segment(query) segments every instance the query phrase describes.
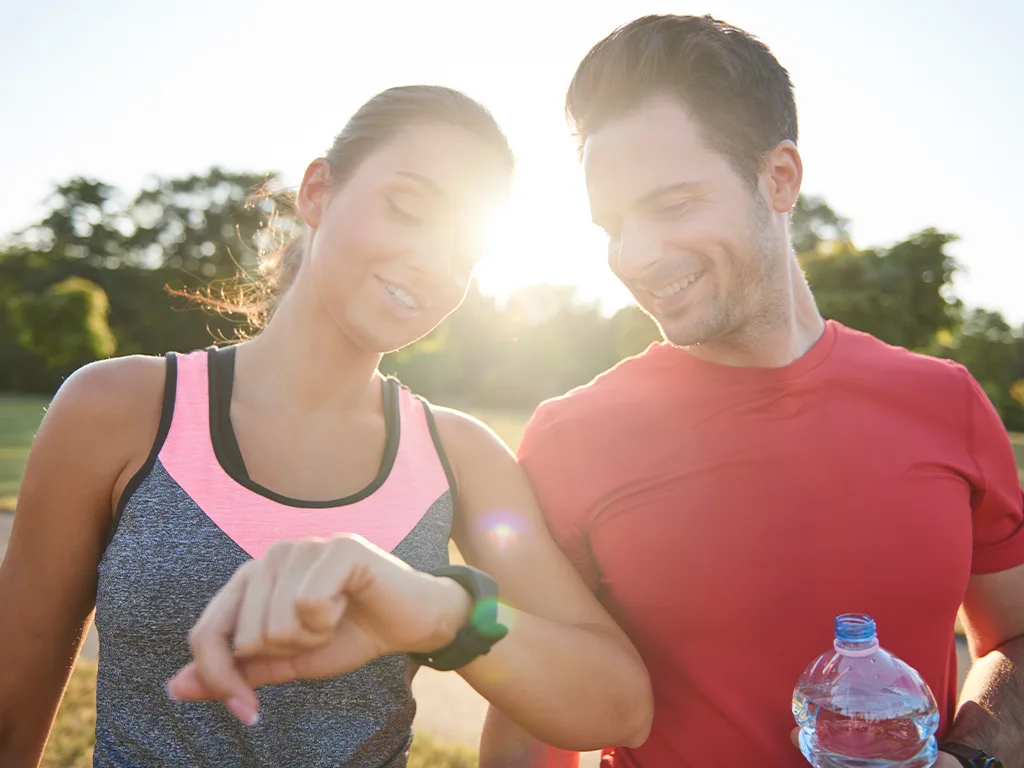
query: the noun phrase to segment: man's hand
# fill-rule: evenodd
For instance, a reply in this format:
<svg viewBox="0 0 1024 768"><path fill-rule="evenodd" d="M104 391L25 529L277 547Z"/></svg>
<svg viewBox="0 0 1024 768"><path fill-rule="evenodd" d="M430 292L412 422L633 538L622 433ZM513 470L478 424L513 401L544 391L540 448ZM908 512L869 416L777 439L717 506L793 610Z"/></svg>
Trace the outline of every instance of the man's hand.
<svg viewBox="0 0 1024 768"><path fill-rule="evenodd" d="M328 539L312 539L274 544L263 559L245 563L213 598L189 635L194 661L182 668L168 683L168 694L179 700L221 700L242 721L253 725L258 719L257 686L302 679L335 676L351 671L385 654L401 652L431 652L448 644L467 620L471 605L470 596L455 581L427 576L356 536L342 535Z"/></svg>
<svg viewBox="0 0 1024 768"><path fill-rule="evenodd" d="M940 751L936 761L933 765L933 768L962 768L960 762L955 758L947 753ZM791 740L795 747L799 748L799 738L800 728L794 728L791 732Z"/></svg>

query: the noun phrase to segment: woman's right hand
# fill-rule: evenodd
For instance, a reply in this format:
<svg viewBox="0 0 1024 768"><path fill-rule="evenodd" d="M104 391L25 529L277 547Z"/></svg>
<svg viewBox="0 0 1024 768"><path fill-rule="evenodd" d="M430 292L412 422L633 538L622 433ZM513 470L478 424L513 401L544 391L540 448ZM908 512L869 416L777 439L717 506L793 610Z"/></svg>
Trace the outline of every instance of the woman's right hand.
<svg viewBox="0 0 1024 768"><path fill-rule="evenodd" d="M357 536L343 534L331 538L277 542L263 558L245 563L213 598L189 635L194 659L168 682L168 694L180 700L218 699L245 723L257 720L258 700L253 689L261 685L339 675L361 667L379 656L401 652L431 652L449 643L468 619L471 602L467 592L454 581L422 573Z"/></svg>

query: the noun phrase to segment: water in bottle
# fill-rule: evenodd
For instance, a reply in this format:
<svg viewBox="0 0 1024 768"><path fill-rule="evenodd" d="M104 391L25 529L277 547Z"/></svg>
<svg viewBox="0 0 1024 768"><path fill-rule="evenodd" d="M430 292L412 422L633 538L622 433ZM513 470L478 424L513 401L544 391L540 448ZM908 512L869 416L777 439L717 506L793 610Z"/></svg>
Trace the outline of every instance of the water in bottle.
<svg viewBox="0 0 1024 768"><path fill-rule="evenodd" d="M873 618L863 614L846 614L836 617L834 648L821 655L806 668L794 691L792 709L801 733L799 739L802 753L815 768L930 768L938 756L935 735L939 721L936 701L928 686L913 668L880 647Z"/></svg>

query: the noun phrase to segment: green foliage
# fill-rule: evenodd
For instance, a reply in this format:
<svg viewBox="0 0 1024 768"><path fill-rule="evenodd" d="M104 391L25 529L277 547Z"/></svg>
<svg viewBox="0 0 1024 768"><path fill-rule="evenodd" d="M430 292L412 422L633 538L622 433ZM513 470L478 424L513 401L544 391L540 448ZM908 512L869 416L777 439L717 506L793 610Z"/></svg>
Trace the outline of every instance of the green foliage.
<svg viewBox="0 0 1024 768"><path fill-rule="evenodd" d="M1015 332L999 314L981 309L975 309L965 314L953 333L939 338L933 351L938 355L951 358L965 366L980 383L1009 430L1024 430L1024 377L1024 335Z"/></svg>
<svg viewBox="0 0 1024 768"><path fill-rule="evenodd" d="M461 308L428 338L387 358L381 368L396 375L412 389L437 402L487 408L529 408L546 399L583 384L629 354L636 354L661 335L652 321L637 308L624 309L611 318L605 317L596 306L579 300L573 287L541 285L524 287L513 293L504 306L473 288Z"/></svg>
<svg viewBox="0 0 1024 768"><path fill-rule="evenodd" d="M100 287L109 301L108 323L119 354L160 354L169 350L185 351L208 345L214 338L234 338L238 322L192 308L187 300L173 297L167 290L193 291L214 281L231 278L255 265L257 249L271 246L279 235L267 226L275 212L283 209L266 199L246 203L267 176L259 174L227 173L215 168L205 174L179 179L157 180L129 201L115 189L100 182L77 178L57 187L48 202L51 210L39 223L13 236L10 246L0 251L0 391L51 392L82 360L68 360L65 354L50 354L55 345L35 343L36 327L26 336L24 312L19 323L17 305L42 295L69 277L82 278ZM103 356L101 343L91 359ZM288 228L287 217L274 224Z"/></svg>
<svg viewBox="0 0 1024 768"><path fill-rule="evenodd" d="M10 511L11 502L18 491L22 474L32 440L42 418L48 399L36 396L11 395L0 395L0 512Z"/></svg>
<svg viewBox="0 0 1024 768"><path fill-rule="evenodd" d="M793 247L797 254L809 254L817 251L826 244L831 248L836 244L845 245L849 243L849 237L847 229L848 221L834 212L832 208L820 197L800 195L792 213L790 234Z"/></svg>
<svg viewBox="0 0 1024 768"><path fill-rule="evenodd" d="M856 250L849 242L834 243L831 250L819 243L815 251L800 254L802 264L822 314L850 327L867 332L889 343L915 350L927 348L941 331L949 330L955 325L957 303L945 297L957 268L956 262L944 249L955 237L928 229L887 249Z"/></svg>
<svg viewBox="0 0 1024 768"><path fill-rule="evenodd" d="M613 348L617 359L621 359L641 353L651 344L662 340L662 333L650 316L637 306L627 306L617 311L611 319L610 325L613 336Z"/></svg>
<svg viewBox="0 0 1024 768"><path fill-rule="evenodd" d="M49 201L50 212L37 224L16 235L0 254L0 391L49 393L80 363L112 352L153 354L201 348L217 338L235 338L239 321L197 310L185 312L190 302L170 295L168 289L190 291L254 268L258 249L272 247L280 229L291 226L284 197L249 199L270 174L232 173L217 169L179 179L155 179L134 198L96 180L77 178L57 187ZM819 198L801 197L793 211L791 232L794 247L824 315L907 348L958 359L977 376L1010 427L1024 429L1024 374L1020 334L993 312L965 312L951 290L958 264L946 251L955 237L929 228L887 248L857 249L850 239L846 221ZM503 304L472 289L462 308L427 338L386 358L383 368L432 400L469 407L530 409L542 399L564 393L660 338L659 328L639 308L629 306L608 317L594 304L581 301L572 287L542 285L520 288Z"/></svg>
<svg viewBox="0 0 1024 768"><path fill-rule="evenodd" d="M202 280L234 277L239 268L248 269L256 264L256 252L272 214L283 209L268 198L256 199L255 194L271 178L270 174L230 173L214 167L205 174L176 179L155 179L130 200L108 184L78 177L56 187L48 202L50 211L42 221L15 236L14 243L56 257L83 260L92 267L114 269L122 266L174 268Z"/></svg>
<svg viewBox="0 0 1024 768"><path fill-rule="evenodd" d="M75 363L82 363L111 356L117 347L107 322L109 304L106 295L101 287L81 277L69 277L37 294L26 294L10 300L10 316L21 346L40 357L50 366L59 367Z"/></svg>

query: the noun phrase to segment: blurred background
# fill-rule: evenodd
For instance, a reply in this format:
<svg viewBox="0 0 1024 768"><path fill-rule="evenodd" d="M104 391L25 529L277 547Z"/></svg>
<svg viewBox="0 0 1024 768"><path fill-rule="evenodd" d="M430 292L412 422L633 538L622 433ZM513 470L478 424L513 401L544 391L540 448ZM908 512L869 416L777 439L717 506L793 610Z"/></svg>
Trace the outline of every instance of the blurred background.
<svg viewBox="0 0 1024 768"><path fill-rule="evenodd" d="M281 191L297 184L307 163L325 151L352 111L377 91L397 84L434 83L460 88L490 107L508 135L520 165L512 201L494 227L467 304L431 336L385 360L384 368L435 402L472 410L515 446L530 412L542 399L565 392L658 338L657 329L631 302L604 264L605 238L590 222L582 176L562 109L565 88L585 51L616 26L647 13L709 13L761 36L789 71L795 83L805 172L804 195L794 216L794 244L824 314L897 345L963 362L983 385L1016 443L1019 467L1024 463L1024 357L1024 254L1014 232L1024 160L1016 134L1024 119L1024 57L1014 36L1024 24L1024 5L1009 0L951 1L773 2L709 0L699 5L618 0L507 5L484 2L355 2L190 0L148 5L117 0L0 2L0 437L0 553L5 544L27 450L46 403L65 375L86 362L111 355L189 350L237 336L238 322L194 309L166 289L197 288L253 268L268 208L245 205L249 193L268 179ZM420 699L416 759L420 765L471 765L484 705L457 677L425 674L416 680ZM50 743L48 766L89 766L94 646L90 640Z"/></svg>

